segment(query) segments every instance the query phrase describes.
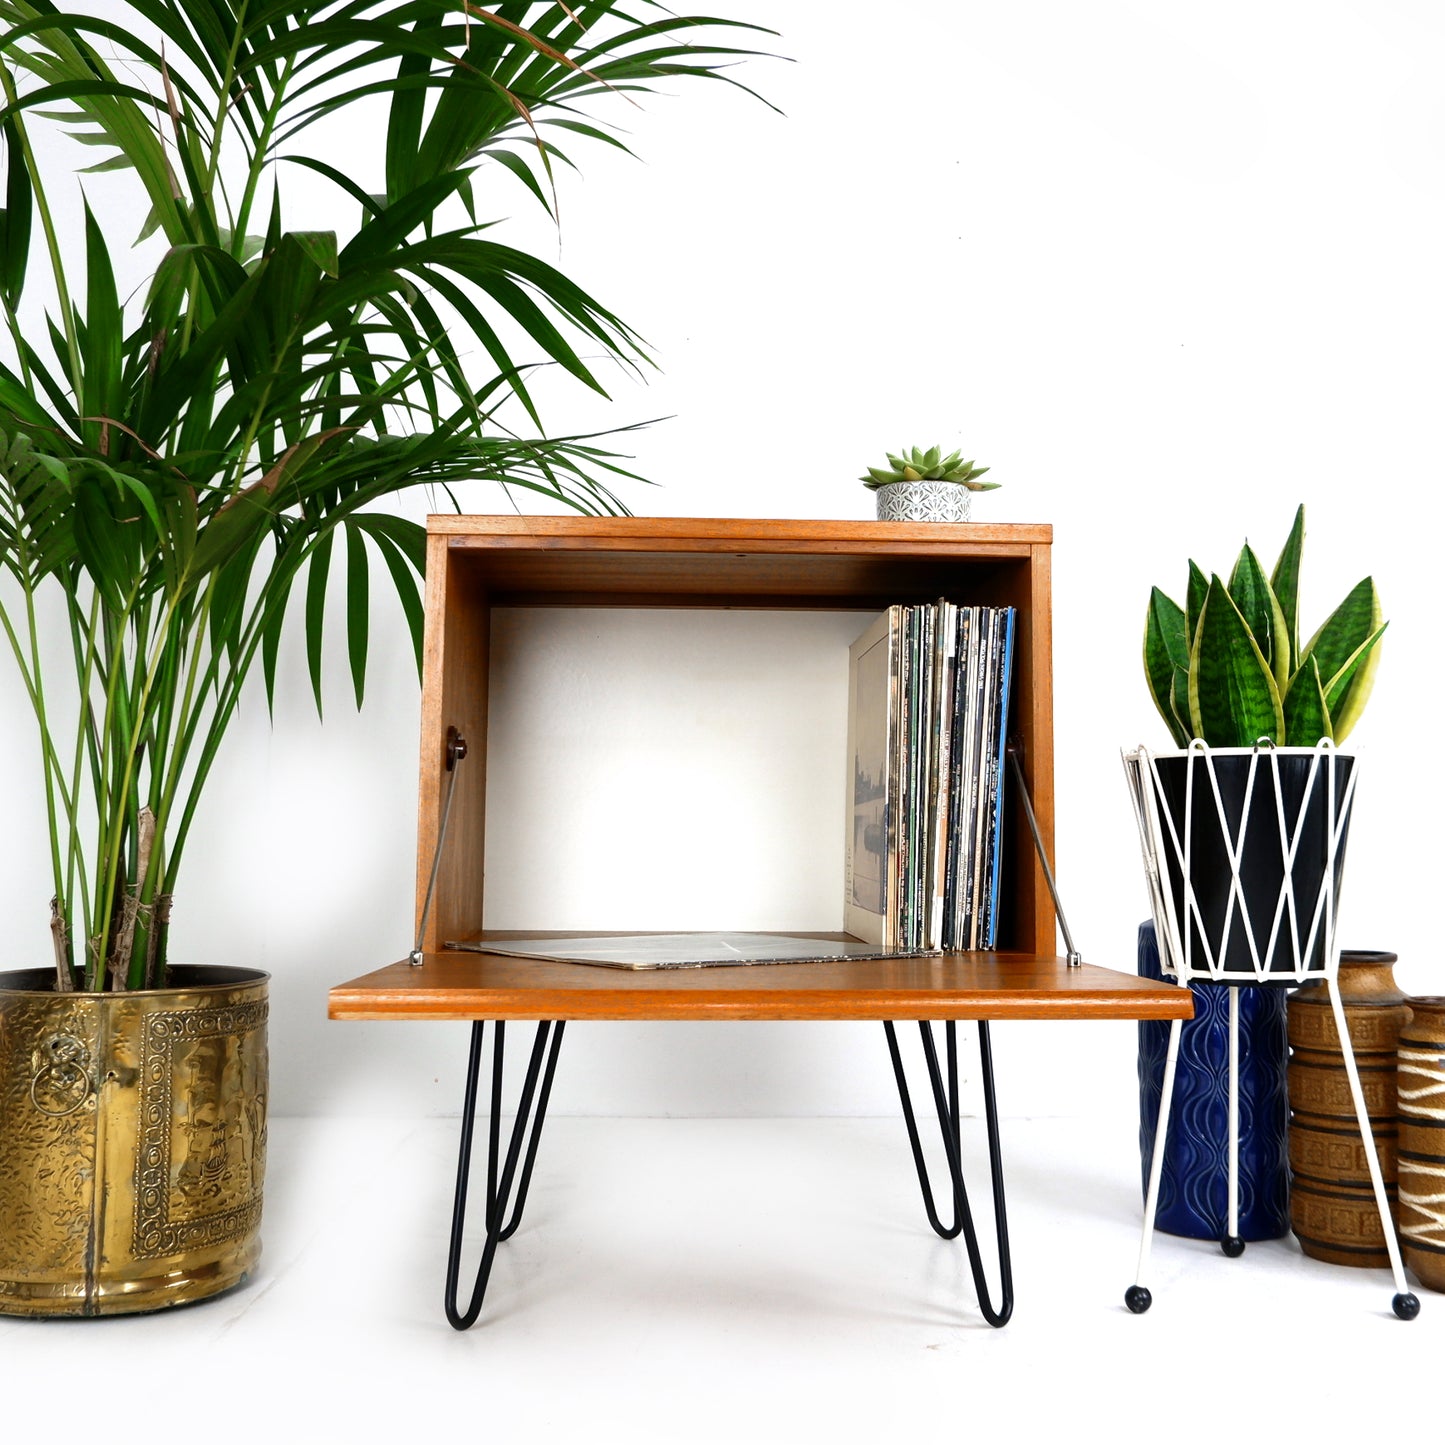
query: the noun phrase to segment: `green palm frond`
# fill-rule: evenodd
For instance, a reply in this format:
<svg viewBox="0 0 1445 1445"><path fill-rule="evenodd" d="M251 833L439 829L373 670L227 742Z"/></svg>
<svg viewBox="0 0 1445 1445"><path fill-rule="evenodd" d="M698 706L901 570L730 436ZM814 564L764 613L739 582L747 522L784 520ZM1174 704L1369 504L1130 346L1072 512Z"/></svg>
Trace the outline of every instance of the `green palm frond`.
<svg viewBox="0 0 1445 1445"><path fill-rule="evenodd" d="M39 0L0 0L0 310L0 552L22 600L0 619L41 728L55 887L73 945L58 971L91 987L142 985L164 968L164 910L207 777L254 663L273 696L282 634L298 613L318 708L327 639L341 632L356 702L365 695L374 579L390 580L419 656L423 551L419 529L389 507L402 492L491 481L593 513L625 512L616 486L635 480L608 436L547 436L530 379L541 365L602 393L598 360L638 370L650 365L640 336L557 268L505 242L477 206L479 177L506 177L553 209L554 138L625 147L612 114L674 77L723 80L756 27L671 14L659 5L496 3L442 0L119 0L96 15ZM77 264L55 222L54 194L72 178L48 173L31 133L56 127L84 145L97 168L128 178L154 259L148 286L122 296L117 249L138 243L87 207ZM386 109L381 193L326 149L318 125L380 103ZM63 597L74 669L68 700L42 670L38 598L50 587ZM290 226L282 180L334 195L335 230ZM128 976L109 980L113 922L126 909L139 917ZM136 841L145 809L156 823L149 869L136 877ZM537 435L518 436L498 418L513 409ZM62 738L55 718L76 713L74 736Z"/></svg>

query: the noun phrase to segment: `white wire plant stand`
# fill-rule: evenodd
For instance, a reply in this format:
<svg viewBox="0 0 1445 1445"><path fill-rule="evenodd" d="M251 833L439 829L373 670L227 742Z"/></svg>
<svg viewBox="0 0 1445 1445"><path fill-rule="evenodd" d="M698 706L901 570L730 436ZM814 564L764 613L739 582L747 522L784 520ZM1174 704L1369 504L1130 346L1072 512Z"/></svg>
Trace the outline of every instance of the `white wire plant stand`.
<svg viewBox="0 0 1445 1445"><path fill-rule="evenodd" d="M1358 771L1355 757L1339 754L1329 739L1312 748L1278 747L1264 739L1253 747L1212 748L1196 738L1186 750L1153 753L1142 746L1122 755L1138 827L1162 969L1182 986L1201 984L1229 987L1228 1156L1228 1214L1221 1249L1231 1258L1245 1250L1239 1231L1239 987L1292 986L1320 978L1325 982L1394 1279L1393 1311L1401 1319L1415 1319L1420 1303L1408 1286L1338 988L1337 901ZM1124 1298L1130 1312L1144 1313L1153 1298L1146 1284L1183 1021L1171 1023L1146 1199L1137 1273Z"/></svg>

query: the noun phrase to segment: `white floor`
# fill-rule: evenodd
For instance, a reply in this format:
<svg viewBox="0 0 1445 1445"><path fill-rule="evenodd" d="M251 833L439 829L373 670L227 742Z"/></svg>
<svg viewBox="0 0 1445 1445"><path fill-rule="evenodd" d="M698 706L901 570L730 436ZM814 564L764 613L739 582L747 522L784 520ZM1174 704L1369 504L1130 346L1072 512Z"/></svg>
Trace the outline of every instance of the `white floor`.
<svg viewBox="0 0 1445 1445"><path fill-rule="evenodd" d="M979 1430L1168 1432L1172 1439L1256 1440L1318 1427L1324 1440L1395 1432L1410 1379L1432 1389L1445 1362L1445 1296L1421 1291L1422 1315L1409 1325L1392 1318L1389 1272L1335 1268L1303 1258L1291 1240L1254 1244L1235 1262L1208 1244L1156 1236L1150 1314L1131 1317L1121 1303L1136 1264L1140 1207L1133 1129L1060 1120L1003 1120L1017 1304L1007 1329L989 1329L975 1308L962 1244L939 1241L927 1228L900 1119L549 1119L524 1224L500 1252L482 1321L465 1335L448 1328L440 1307L457 1121L272 1120L264 1262L250 1287L200 1306L146 1317L85 1322L0 1321L0 1440L95 1433L225 1442L396 1442L458 1431L482 1441L835 1442L970 1437ZM978 1160L982 1128L970 1120L964 1146Z"/></svg>

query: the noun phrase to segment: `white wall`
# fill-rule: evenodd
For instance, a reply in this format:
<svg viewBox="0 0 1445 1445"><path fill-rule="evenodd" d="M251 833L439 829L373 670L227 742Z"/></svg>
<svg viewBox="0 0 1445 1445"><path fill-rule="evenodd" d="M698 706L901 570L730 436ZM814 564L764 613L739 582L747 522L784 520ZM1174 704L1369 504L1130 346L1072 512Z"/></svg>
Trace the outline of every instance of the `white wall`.
<svg viewBox="0 0 1445 1445"><path fill-rule="evenodd" d="M1302 603L1308 628L1363 574L1375 574L1391 623L1375 697L1355 737L1366 758L1344 897L1344 946L1394 949L1408 991L1445 992L1433 914L1439 776L1424 763L1438 692L1428 599L1436 593L1445 187L1445 12L1428 3L974 3L970 0L726 6L777 25L786 63L754 63L738 73L786 112L782 117L721 86L682 86L628 118L642 162L592 151L564 190L561 242L517 188L498 195L515 241L539 246L647 337L662 370L644 387L619 376L610 407L572 386L551 388L548 415L559 432L671 417L621 443L659 486L625 494L637 514L865 518L873 499L853 478L885 450L914 442L964 445L1005 487L979 499L979 520L1054 523L1057 871L1073 934L1089 961L1130 969L1146 898L1117 754L1121 744L1167 742L1145 693L1138 656L1144 604L1154 582L1179 595L1187 556L1224 571L1247 533L1269 563L1301 499L1310 509ZM418 689L399 625L377 618L368 705L353 714L339 652L324 725L314 719L299 648L292 648L273 727L258 695L236 729L174 917L176 955L272 969L275 1105L281 1112L452 1111L459 1095L465 1026L327 1023L327 988L403 954L410 942ZM634 1113L890 1112L896 1107L878 1028L859 1025L574 1026L554 1098L560 1111ZM1004 1108L1016 1114L1133 1107L1133 1026L1046 1024L995 1031ZM6 965L46 958L46 883L29 721L9 680L0 707L7 817L0 855ZM769 825L747 815L765 876L794 866L793 818L837 804L807 780ZM609 647L687 652L695 620L663 621L661 634ZM585 908L589 877L568 865L547 882L559 910ZM494 828L524 837L532 798L496 796ZM654 699L620 693L604 705L620 728L642 724ZM772 668L812 665L817 641L790 634ZM737 744L704 718L692 745L706 758ZM756 926L783 926L755 891Z"/></svg>

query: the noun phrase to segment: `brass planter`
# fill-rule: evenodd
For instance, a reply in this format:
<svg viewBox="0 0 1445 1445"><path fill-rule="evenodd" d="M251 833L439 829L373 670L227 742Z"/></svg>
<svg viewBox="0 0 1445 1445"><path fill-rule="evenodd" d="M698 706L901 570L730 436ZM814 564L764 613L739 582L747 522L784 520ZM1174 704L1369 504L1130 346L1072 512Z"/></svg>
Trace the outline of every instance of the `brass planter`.
<svg viewBox="0 0 1445 1445"><path fill-rule="evenodd" d="M54 993L48 969L0 973L0 1315L89 1316L142 1312L198 1301L246 1282L258 1260L266 1141L268 975L248 968L173 966L170 988L117 994Z"/></svg>

